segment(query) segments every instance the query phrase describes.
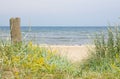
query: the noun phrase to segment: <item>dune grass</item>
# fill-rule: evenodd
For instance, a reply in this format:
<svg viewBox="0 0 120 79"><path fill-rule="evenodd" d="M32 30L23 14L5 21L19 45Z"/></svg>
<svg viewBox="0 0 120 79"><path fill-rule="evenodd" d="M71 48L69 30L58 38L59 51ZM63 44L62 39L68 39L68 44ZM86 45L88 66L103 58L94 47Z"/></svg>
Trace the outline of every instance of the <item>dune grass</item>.
<svg viewBox="0 0 120 79"><path fill-rule="evenodd" d="M102 33L101 36L96 35L96 37L94 41L95 49L95 50L91 55L91 57L87 59L84 63L81 64L79 68L81 72L81 77L84 79L120 79L120 32L119 28L108 28L108 35L106 35L107 38L105 38L105 35L106 34Z"/></svg>

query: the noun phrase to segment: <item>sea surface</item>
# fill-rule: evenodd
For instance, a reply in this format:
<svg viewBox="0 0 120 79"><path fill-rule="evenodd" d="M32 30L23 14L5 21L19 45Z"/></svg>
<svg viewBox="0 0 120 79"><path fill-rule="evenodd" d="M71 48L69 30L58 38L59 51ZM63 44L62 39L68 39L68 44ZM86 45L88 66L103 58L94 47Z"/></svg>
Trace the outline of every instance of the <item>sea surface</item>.
<svg viewBox="0 0 120 79"><path fill-rule="evenodd" d="M50 45L48 44L53 45L76 45L91 44L93 43L93 39L95 38L95 34L101 34L103 31L103 33L107 33L107 27L103 26L87 26L89 27L85 26L77 27L76 26L70 27L69 26L65 27L61 26L63 27L58 26L60 27L57 26L55 27L48 26L50 27L42 26L33 26L31 27L23 26L21 27L22 35L22 40L25 42L31 41L35 44L46 44ZM0 40L10 40L10 27L6 26L0 26Z"/></svg>

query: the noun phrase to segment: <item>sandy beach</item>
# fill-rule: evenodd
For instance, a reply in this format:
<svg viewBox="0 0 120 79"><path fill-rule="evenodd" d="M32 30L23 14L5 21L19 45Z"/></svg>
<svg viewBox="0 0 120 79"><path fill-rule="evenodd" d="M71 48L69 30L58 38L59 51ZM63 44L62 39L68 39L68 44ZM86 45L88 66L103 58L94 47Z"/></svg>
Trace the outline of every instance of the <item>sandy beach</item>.
<svg viewBox="0 0 120 79"><path fill-rule="evenodd" d="M51 45L46 47L50 48L52 50L57 50L57 51L60 56L63 56L68 57L66 58L74 62L80 62L84 59L88 57L89 51L89 49L93 49L95 47L91 45L86 45L76 46L72 46L58 45Z"/></svg>

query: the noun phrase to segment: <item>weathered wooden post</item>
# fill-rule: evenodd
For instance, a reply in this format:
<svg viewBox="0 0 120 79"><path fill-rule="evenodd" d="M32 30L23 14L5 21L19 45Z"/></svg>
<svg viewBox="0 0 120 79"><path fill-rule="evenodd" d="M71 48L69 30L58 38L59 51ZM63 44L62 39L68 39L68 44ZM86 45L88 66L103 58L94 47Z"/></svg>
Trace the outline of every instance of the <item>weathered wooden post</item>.
<svg viewBox="0 0 120 79"><path fill-rule="evenodd" d="M10 21L10 26L11 40L12 44L15 44L23 42L22 41L21 35L20 24L20 18L11 18Z"/></svg>

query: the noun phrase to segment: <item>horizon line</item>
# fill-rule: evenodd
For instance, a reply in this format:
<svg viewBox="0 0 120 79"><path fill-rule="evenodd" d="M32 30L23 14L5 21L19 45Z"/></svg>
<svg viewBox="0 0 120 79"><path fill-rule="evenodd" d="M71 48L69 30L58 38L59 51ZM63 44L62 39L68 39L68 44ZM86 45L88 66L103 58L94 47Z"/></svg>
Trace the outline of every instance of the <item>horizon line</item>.
<svg viewBox="0 0 120 79"><path fill-rule="evenodd" d="M32 25L33 28L34 27L108 27L110 25ZM21 27L31 27L32 26L27 25L21 25ZM1 25L3 26L0 26L1 27L9 27L9 25L4 25L6 26Z"/></svg>

